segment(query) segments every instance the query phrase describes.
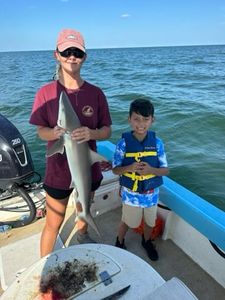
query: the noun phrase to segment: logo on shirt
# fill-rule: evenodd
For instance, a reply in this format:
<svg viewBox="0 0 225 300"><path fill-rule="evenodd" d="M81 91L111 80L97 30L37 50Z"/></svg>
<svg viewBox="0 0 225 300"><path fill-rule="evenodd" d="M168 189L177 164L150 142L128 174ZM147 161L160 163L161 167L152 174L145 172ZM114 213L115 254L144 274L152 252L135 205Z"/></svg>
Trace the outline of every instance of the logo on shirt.
<svg viewBox="0 0 225 300"><path fill-rule="evenodd" d="M82 114L87 117L91 117L93 115L94 111L92 107L90 106L84 106L82 110Z"/></svg>

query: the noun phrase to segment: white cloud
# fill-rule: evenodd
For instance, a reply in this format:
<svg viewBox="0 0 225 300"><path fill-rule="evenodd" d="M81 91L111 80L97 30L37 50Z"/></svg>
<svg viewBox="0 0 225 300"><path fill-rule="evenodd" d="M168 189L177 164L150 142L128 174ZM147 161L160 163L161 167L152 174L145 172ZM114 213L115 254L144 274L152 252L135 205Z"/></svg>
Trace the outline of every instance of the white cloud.
<svg viewBox="0 0 225 300"><path fill-rule="evenodd" d="M120 16L123 18L131 17L131 15L127 13L125 13Z"/></svg>

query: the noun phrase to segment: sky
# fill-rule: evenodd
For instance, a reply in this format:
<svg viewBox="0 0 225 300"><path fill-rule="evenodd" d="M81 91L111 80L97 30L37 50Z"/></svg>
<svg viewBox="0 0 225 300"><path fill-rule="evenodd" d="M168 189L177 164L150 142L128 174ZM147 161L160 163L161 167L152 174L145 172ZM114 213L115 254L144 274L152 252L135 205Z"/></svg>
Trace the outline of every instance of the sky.
<svg viewBox="0 0 225 300"><path fill-rule="evenodd" d="M199 45L225 44L225 0L88 0L84 1L70 0L0 0L0 51L54 50L58 33L65 28L72 28L81 32L84 37L87 49L102 48L139 47L168 46Z"/></svg>

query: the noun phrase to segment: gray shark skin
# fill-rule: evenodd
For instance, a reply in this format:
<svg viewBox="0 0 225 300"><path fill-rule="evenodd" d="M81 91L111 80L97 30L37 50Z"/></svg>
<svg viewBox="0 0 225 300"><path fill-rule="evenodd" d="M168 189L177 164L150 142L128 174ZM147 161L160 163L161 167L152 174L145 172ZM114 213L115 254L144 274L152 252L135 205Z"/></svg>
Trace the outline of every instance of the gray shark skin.
<svg viewBox="0 0 225 300"><path fill-rule="evenodd" d="M47 157L54 155L55 153L59 153L63 154L65 148L66 153L69 167L71 175L71 183L70 187L76 189L78 193L78 199L82 206L82 211L77 217L86 221L98 234L100 237L100 233L90 213L91 199L91 185L92 181L91 174L91 165L98 161L106 161L106 159L90 149L87 142L79 143L71 138L70 133L75 129L81 127L80 122L65 92L62 92L60 96L59 105L58 118L57 125L62 128L66 130L66 133L50 147L47 152Z"/></svg>

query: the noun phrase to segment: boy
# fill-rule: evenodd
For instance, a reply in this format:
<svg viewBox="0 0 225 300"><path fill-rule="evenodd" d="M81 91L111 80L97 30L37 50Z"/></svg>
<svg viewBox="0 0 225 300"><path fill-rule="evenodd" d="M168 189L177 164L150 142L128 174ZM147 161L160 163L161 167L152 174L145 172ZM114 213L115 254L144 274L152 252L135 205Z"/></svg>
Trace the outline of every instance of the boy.
<svg viewBox="0 0 225 300"><path fill-rule="evenodd" d="M113 161L113 173L120 176L121 194L122 202L122 219L119 226L118 234L115 246L126 249L124 241L125 236L129 228L135 228L139 226L143 216L144 220L144 233L142 237L142 245L145 249L149 258L154 261L158 259L158 254L150 238L151 233L155 223L157 211L157 204L159 196L159 186L163 184L162 176L169 174L166 156L163 143L159 138L155 136L155 132L149 130L154 120L154 107L150 100L144 99L136 99L131 103L129 113L129 122L133 130L122 134L122 138L117 143Z"/></svg>

